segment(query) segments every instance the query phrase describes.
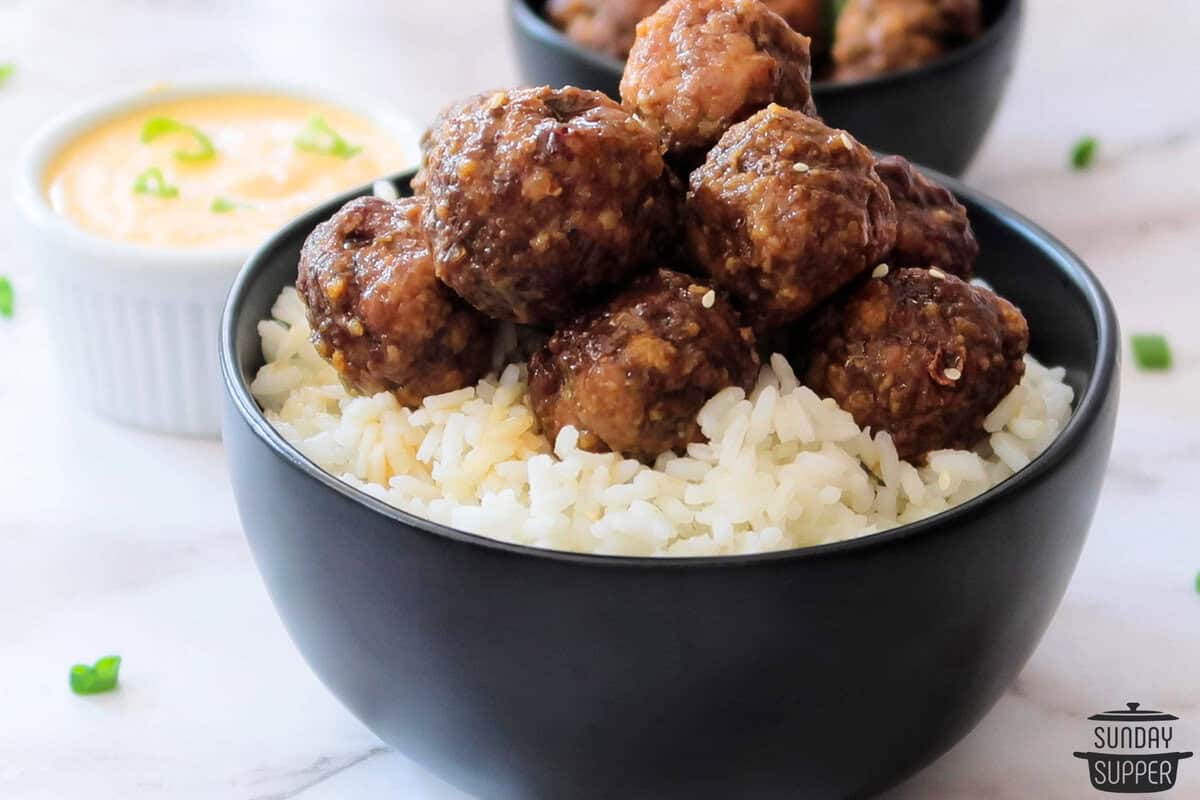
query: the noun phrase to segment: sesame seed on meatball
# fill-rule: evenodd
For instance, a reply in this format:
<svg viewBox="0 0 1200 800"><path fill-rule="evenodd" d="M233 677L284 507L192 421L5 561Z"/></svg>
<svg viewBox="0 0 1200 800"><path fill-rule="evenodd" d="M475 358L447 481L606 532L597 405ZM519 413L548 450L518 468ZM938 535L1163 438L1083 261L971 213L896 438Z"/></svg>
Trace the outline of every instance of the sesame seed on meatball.
<svg viewBox="0 0 1200 800"><path fill-rule="evenodd" d="M492 323L460 300L436 279L433 259L419 223L423 202L412 197L393 203L373 196L353 200L313 231L301 250L297 289L306 302L313 342L318 352L333 365L346 385L359 393L393 392L402 405L417 407L426 396L452 391L474 383L490 368Z"/></svg>
<svg viewBox="0 0 1200 800"><path fill-rule="evenodd" d="M832 398L863 427L890 432L900 458L920 463L931 450L972 448L986 437L983 420L1022 379L1029 327L1020 311L1005 299L938 270L903 269L864 282L852 292L828 304L811 324L802 355L806 385L821 395Z"/></svg>

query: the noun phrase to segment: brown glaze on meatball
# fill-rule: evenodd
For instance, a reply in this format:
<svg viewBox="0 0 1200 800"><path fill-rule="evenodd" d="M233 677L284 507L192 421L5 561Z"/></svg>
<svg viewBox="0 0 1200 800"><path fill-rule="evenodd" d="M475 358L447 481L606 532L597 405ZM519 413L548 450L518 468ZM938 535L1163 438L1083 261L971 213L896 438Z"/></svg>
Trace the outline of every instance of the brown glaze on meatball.
<svg viewBox="0 0 1200 800"><path fill-rule="evenodd" d="M529 386L533 407L547 437L553 440L564 426L573 425L580 431L580 447L597 452L611 451L648 461L669 450L678 451L702 437L695 417L704 404L718 391L734 385L750 391L758 375L759 363L750 329L741 328L735 311L708 286L680 273L660 269L643 277L606 304L589 311L557 331L531 361Z"/></svg>
<svg viewBox="0 0 1200 800"><path fill-rule="evenodd" d="M547 15L570 38L583 46L623 60L627 57L635 38L636 24L660 8L666 0L548 0ZM826 36L825 8L827 0L764 0L766 6L778 14L795 30L812 38L823 43Z"/></svg>
<svg viewBox="0 0 1200 800"><path fill-rule="evenodd" d="M811 68L808 38L797 33L758 0L672 0L638 26L637 39L630 54L620 88L624 105L659 133L670 154L685 164L699 161L730 127L773 102L815 115L810 86Z"/></svg>
<svg viewBox="0 0 1200 800"><path fill-rule="evenodd" d="M792 29L806 36L811 40L810 47L814 55L825 52L828 45L828 29L827 18L828 0L763 0L766 6L785 20Z"/></svg>
<svg viewBox="0 0 1200 800"><path fill-rule="evenodd" d="M550 0L547 6L547 13L551 20L573 40L587 48L605 53L619 59L625 59L633 43L638 22L653 13L662 5L664 0Z"/></svg>
<svg viewBox="0 0 1200 800"><path fill-rule="evenodd" d="M833 47L834 77L840 80L857 80L885 74L897 70L919 66L937 58L945 52L977 37L982 33L983 19L979 0L847 0L836 24Z"/></svg>
<svg viewBox="0 0 1200 800"><path fill-rule="evenodd" d="M733 295L747 322L759 332L796 320L868 268L875 267L892 248L896 233L896 210L883 183L875 171L873 154L844 131L833 129L805 114L774 105L731 129L691 177L686 220L687 241L694 260L722 287Z"/></svg>
<svg viewBox="0 0 1200 800"><path fill-rule="evenodd" d="M436 279L433 259L419 223L423 202L410 198L394 203L368 196L353 200L313 231L301 250L297 288L306 303L313 341L319 353L333 365L349 388L367 394L391 390L402 404L415 408L424 397L458 389L476 382L490 367L492 323L460 300Z"/></svg>
<svg viewBox="0 0 1200 800"><path fill-rule="evenodd" d="M958 202L950 191L928 179L903 157L891 156L877 161L876 171L887 186L897 209L898 231L895 246L886 259L892 268L918 267L923 268L936 267L966 280L970 279L979 250L965 207Z"/></svg>
<svg viewBox="0 0 1200 800"><path fill-rule="evenodd" d="M677 239L677 202L655 135L604 94L569 87L559 90L544 87L502 91L473 98L443 113L425 138L424 168L418 184L429 199L423 219L437 262L437 276L474 307L491 317L529 324L551 324L567 317L598 288L619 284L638 268L655 260L668 241Z"/></svg>
<svg viewBox="0 0 1200 800"><path fill-rule="evenodd" d="M858 289L826 306L811 326L804 353L806 384L821 395L831 397L863 427L890 432L901 458L920 463L928 452L943 449L971 449L986 436L982 421L1022 378L1029 331L1022 313L1004 298L936 270L907 269L889 272L885 277L866 280Z"/></svg>

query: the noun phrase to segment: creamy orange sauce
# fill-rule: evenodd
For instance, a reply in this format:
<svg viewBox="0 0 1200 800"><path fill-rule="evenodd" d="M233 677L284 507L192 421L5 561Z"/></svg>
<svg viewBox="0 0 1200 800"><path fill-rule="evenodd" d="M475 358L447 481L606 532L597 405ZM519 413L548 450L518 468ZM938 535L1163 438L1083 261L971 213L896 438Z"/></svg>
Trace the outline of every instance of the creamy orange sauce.
<svg viewBox="0 0 1200 800"><path fill-rule="evenodd" d="M86 230L109 239L173 248L223 248L253 245L294 217L338 193L407 167L417 159L399 141L366 119L334 106L284 95L264 94L224 94L167 101L108 119L66 145L49 164L44 180L45 193L54 211ZM196 150L196 140L185 132L169 133L146 144L140 139L144 123L155 117L166 117L197 129L210 138L217 152L211 158L190 163L175 158L176 150ZM294 143L311 118L320 117L349 144L360 149L350 158L304 151ZM166 184L178 191L172 198L134 192L139 176L157 166ZM222 207L233 209L219 214L211 209L219 197Z"/></svg>

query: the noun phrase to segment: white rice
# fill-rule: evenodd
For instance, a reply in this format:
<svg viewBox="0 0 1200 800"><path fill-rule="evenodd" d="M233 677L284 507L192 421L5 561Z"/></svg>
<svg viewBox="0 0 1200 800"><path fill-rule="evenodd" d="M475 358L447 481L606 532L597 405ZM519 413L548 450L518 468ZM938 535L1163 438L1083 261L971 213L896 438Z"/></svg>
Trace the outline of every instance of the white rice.
<svg viewBox="0 0 1200 800"><path fill-rule="evenodd" d="M1074 395L1061 368L1046 368L1029 356L1024 379L985 420L989 438L974 451L937 451L921 469L899 460L889 434L860 429L849 414L800 384L784 357L773 355L749 398L741 389L727 389L714 396L698 414L705 442L690 445L685 455L663 454L652 467L611 454L594 454L577 449L578 432L568 426L552 444L542 438L528 402L525 362L508 363L473 387L426 399L419 410L403 409L389 392L369 397L350 396L311 345L302 300L288 287L272 309L273 319L258 324L266 362L250 388L278 432L320 467L389 504L428 519L499 540L559 550L639 556L708 556L765 552L845 540L889 529L946 510L1005 480L1044 451L1069 419ZM511 326L498 338L498 366L521 345Z"/></svg>

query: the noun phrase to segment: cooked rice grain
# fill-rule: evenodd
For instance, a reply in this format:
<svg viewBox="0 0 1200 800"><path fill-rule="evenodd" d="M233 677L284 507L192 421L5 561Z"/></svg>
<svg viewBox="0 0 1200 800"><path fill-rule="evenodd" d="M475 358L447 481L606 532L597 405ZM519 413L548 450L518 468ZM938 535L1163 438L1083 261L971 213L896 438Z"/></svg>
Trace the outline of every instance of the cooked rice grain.
<svg viewBox="0 0 1200 800"><path fill-rule="evenodd" d="M258 324L266 362L250 388L279 432L317 465L384 502L434 521L504 541L560 550L631 556L713 556L782 550L855 538L928 517L978 495L1024 467L1051 443L1070 417L1073 395L1061 368L1046 368L1029 356L1024 380L985 420L990 438L975 451L935 451L921 469L899 459L888 433L860 430L850 415L800 384L785 358L773 355L750 398L734 387L716 394L697 417L706 441L689 446L686 455L663 454L652 467L612 454L594 454L578 449L578 432L567 426L552 444L541 436L528 402L525 363L506 363L502 357L518 348L518 331L507 329L497 353L497 370L474 387L426 399L420 410L403 409L388 392L369 397L350 396L310 344L302 300L288 287L273 306L272 319Z"/></svg>

